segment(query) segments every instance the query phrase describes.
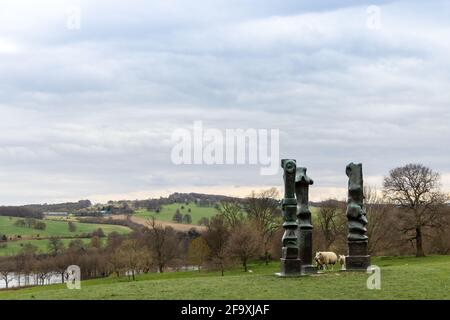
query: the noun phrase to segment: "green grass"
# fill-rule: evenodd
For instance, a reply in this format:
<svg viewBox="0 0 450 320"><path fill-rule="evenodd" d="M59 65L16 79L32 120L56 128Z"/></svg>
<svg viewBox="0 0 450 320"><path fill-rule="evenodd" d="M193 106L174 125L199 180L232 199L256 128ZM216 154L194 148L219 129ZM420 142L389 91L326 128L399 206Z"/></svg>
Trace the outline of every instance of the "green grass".
<svg viewBox="0 0 450 320"><path fill-rule="evenodd" d="M37 247L40 253L48 253L48 247L47 247L49 240L42 239L44 240L28 240L14 241L10 241L6 243L6 247L0 247L0 256L10 256L17 255L22 249L25 244L29 243ZM73 239L61 239L65 247L67 248L69 244ZM91 240L89 239L81 239L85 244L89 244Z"/></svg>
<svg viewBox="0 0 450 320"><path fill-rule="evenodd" d="M367 274L363 272L340 272L330 271L323 274L294 278L279 278L273 274L279 270L279 263L274 262L267 266L260 264L251 265L252 273L244 273L238 269L226 272L223 278L216 272L176 272L172 273L139 275L137 281L129 281L125 278L111 278L82 281L82 290L67 290L64 285L56 285L4 291L0 291L0 299L254 299L263 300L286 299L450 299L450 256L431 256L426 258L400 257L373 258L372 263L381 267L381 290L370 290L366 288Z"/></svg>
<svg viewBox="0 0 450 320"><path fill-rule="evenodd" d="M161 211L158 213L144 209L140 209L135 211L135 216L145 218L149 218L153 216L158 220L164 221L173 222L173 217L177 209L179 209L181 214L187 214L191 214L192 220L192 224L198 224L199 220L203 217L207 217L209 219L218 213L214 207L198 207L196 203L191 203L188 205L176 203L162 206ZM310 207L312 214L313 219L316 219L318 214L319 208L315 207ZM191 209L190 213L188 211L189 207ZM184 206L184 209L181 209L181 206Z"/></svg>
<svg viewBox="0 0 450 320"><path fill-rule="evenodd" d="M98 224L79 223L75 222L76 227L76 231L70 233L68 226L68 222L63 221L43 220L46 224L46 230L39 230L31 228L15 226L15 223L19 218L14 217L0 216L0 235L6 234L8 238L18 235L30 237L47 237L53 236L64 237L72 237L86 233L90 233L101 227L106 235L114 231L124 234L129 233L130 229L128 227L116 225Z"/></svg>
<svg viewBox="0 0 450 320"><path fill-rule="evenodd" d="M136 216L145 218L149 218L153 216L158 220L164 221L173 222L173 217L177 209L179 209L181 214L190 214L192 218L192 224L198 224L199 220L203 217L210 218L217 214L217 210L213 207L200 207L193 203L188 204L190 205L176 203L162 206L161 211L157 213L144 209L136 210L135 213ZM189 208L192 209L190 213L188 212ZM180 209L183 205L185 209Z"/></svg>

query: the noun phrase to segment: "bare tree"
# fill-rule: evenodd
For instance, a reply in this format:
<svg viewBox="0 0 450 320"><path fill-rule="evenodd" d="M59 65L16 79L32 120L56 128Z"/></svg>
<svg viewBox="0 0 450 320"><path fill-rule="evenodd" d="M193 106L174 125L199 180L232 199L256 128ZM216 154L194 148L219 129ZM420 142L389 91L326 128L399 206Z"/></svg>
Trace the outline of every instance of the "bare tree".
<svg viewBox="0 0 450 320"><path fill-rule="evenodd" d="M47 245L49 253L53 256L55 256L63 252L64 250L64 244L61 239L60 239L56 237L51 237L49 240L48 245Z"/></svg>
<svg viewBox="0 0 450 320"><path fill-rule="evenodd" d="M384 194L389 201L402 209L400 217L402 224L401 229L408 236L408 240L415 240L416 254L417 257L424 256L423 243L423 229L426 228L434 229L442 226L442 218L438 209L449 198L440 191L440 174L421 164L408 164L408 165L391 170L388 176L384 178Z"/></svg>
<svg viewBox="0 0 450 320"><path fill-rule="evenodd" d="M75 232L77 228L76 224L72 221L69 221L68 224L68 228L70 232Z"/></svg>
<svg viewBox="0 0 450 320"><path fill-rule="evenodd" d="M112 274L114 274L118 277L120 277L122 273L126 273L126 268L125 263L123 259L122 254L118 249L119 248L115 248L115 249L111 251L108 257L108 265Z"/></svg>
<svg viewBox="0 0 450 320"><path fill-rule="evenodd" d="M265 190L258 193L253 192L247 199L246 208L248 218L258 232L261 238L263 249L263 253L266 264L269 264L270 256L271 243L276 231L281 223L281 215L280 206L278 200L279 194L276 188L270 188L272 189Z"/></svg>
<svg viewBox="0 0 450 320"><path fill-rule="evenodd" d="M30 243L26 243L22 248L19 254L19 256L21 256L23 260L23 267L22 272L24 273L25 279L25 285L29 285L29 277L33 270L33 268L35 261L36 255L38 251L38 247Z"/></svg>
<svg viewBox="0 0 450 320"><path fill-rule="evenodd" d="M228 227L232 229L236 227L242 223L245 219L245 216L241 205L236 201L227 201L223 200L225 201L220 201L217 207L218 212L222 215Z"/></svg>
<svg viewBox="0 0 450 320"><path fill-rule="evenodd" d="M446 255L450 254L450 206L446 205L441 207L442 214L445 218L445 222L441 228L436 229L431 236L431 239L429 247L432 252L436 254L441 254Z"/></svg>
<svg viewBox="0 0 450 320"><path fill-rule="evenodd" d="M157 224L153 216L148 222L149 229L147 229L149 237L147 243L150 248L153 255L153 260L157 265L159 272L162 273L167 265L169 263L178 256L179 249L177 240L176 233L173 228L169 227L163 227L159 224Z"/></svg>
<svg viewBox="0 0 450 320"><path fill-rule="evenodd" d="M90 246L93 248L97 248L97 249L102 247L102 241L100 237L95 235L93 236L92 237L90 242Z"/></svg>
<svg viewBox="0 0 450 320"><path fill-rule="evenodd" d="M53 271L58 272L58 273L61 277L61 282L64 283L67 273L66 271L68 266L70 265L68 262L69 256L64 254L65 255L59 255L55 257L52 259Z"/></svg>
<svg viewBox="0 0 450 320"><path fill-rule="evenodd" d="M126 267L128 272L131 272L131 276L133 281L135 280L135 274L141 270L146 260L145 254L149 254L143 250L138 240L134 239L129 239L124 241L123 241L118 250L119 255L122 259Z"/></svg>
<svg viewBox="0 0 450 320"><path fill-rule="evenodd" d="M198 270L200 271L202 266L203 265L206 258L209 254L209 250L208 245L203 237L198 237L190 241L188 252L188 262L194 264L198 266Z"/></svg>
<svg viewBox="0 0 450 320"><path fill-rule="evenodd" d="M230 234L225 222L225 220L221 214L212 217L207 230L203 236L209 248L209 257L213 264L220 268L223 277L225 268L228 263L228 253L226 249L228 239Z"/></svg>
<svg viewBox="0 0 450 320"><path fill-rule="evenodd" d="M327 252L339 236L344 232L345 228L345 219L343 219L343 211L344 209L342 203L336 200L331 199L322 203L320 208L318 212L319 229L322 234L325 241L325 248Z"/></svg>
<svg viewBox="0 0 450 320"><path fill-rule="evenodd" d="M232 230L229 240L227 244L227 249L231 257L239 259L244 269L244 272L247 272L248 268L247 266L250 259L255 257L260 254L263 248L260 239L259 235L256 230L247 224L243 224Z"/></svg>
<svg viewBox="0 0 450 320"><path fill-rule="evenodd" d="M386 202L376 188L368 186L364 188L364 207L366 212L367 218L369 222L367 226L367 235L369 239L368 244L368 250L370 254L373 254L386 251L399 246L397 234L399 233L398 228L398 222L395 218L395 208L390 204Z"/></svg>
<svg viewBox="0 0 450 320"><path fill-rule="evenodd" d="M0 278L5 282L5 286L8 290L9 286L9 282L11 281L15 271L15 263L9 258L2 258L2 260L0 260Z"/></svg>

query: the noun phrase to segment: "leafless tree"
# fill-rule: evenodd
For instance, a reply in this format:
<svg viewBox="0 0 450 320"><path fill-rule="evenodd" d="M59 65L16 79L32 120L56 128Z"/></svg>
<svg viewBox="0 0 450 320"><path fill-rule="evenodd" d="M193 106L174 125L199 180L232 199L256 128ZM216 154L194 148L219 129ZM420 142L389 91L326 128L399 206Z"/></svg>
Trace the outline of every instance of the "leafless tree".
<svg viewBox="0 0 450 320"><path fill-rule="evenodd" d="M64 244L61 239L60 239L56 237L52 237L49 239L48 246L48 250L51 255L55 256L63 252L64 248Z"/></svg>
<svg viewBox="0 0 450 320"><path fill-rule="evenodd" d="M92 237L90 242L90 246L93 248L101 248L102 244L102 241L100 237L95 235L95 236Z"/></svg>
<svg viewBox="0 0 450 320"><path fill-rule="evenodd" d="M188 261L189 263L197 265L199 272L204 263L206 258L209 254L209 249L207 244L204 238L202 237L198 237L190 241L188 252Z"/></svg>
<svg viewBox="0 0 450 320"><path fill-rule="evenodd" d="M368 186L364 188L364 207L366 212L367 218L369 222L367 226L367 235L369 239L368 244L368 249L370 254L374 254L386 251L400 246L398 242L400 240L397 235L399 234L398 222L395 215L396 208L383 199L383 197L377 189L373 187Z"/></svg>
<svg viewBox="0 0 450 320"><path fill-rule="evenodd" d="M218 267L221 271L222 276L224 275L224 271L226 266L227 266L229 257L226 248L230 233L227 227L223 216L219 214L213 217L207 227L207 231L205 232L203 236L209 248L209 257L212 263Z"/></svg>
<svg viewBox="0 0 450 320"><path fill-rule="evenodd" d="M153 260L157 265L159 272L162 273L167 265L169 263L178 256L179 249L177 240L176 233L173 228L169 227L163 227L159 224L157 224L156 220L152 217L148 222L148 226L149 226L147 230L149 235L147 244L150 248L152 254Z"/></svg>
<svg viewBox="0 0 450 320"><path fill-rule="evenodd" d="M64 283L65 281L66 276L67 272L66 273L67 268L70 264L68 263L68 259L69 259L68 255L58 255L51 260L53 267L53 271L58 272L61 277L61 282Z"/></svg>
<svg viewBox="0 0 450 320"><path fill-rule="evenodd" d="M253 258L259 255L263 249L262 246L259 235L256 230L247 224L241 224L231 231L231 235L227 244L227 249L230 256L234 258L239 259L244 269L244 272L247 272L248 268L248 261Z"/></svg>
<svg viewBox="0 0 450 320"><path fill-rule="evenodd" d="M236 201L227 201L223 200L225 201L220 201L217 207L218 212L222 215L226 223L229 228L233 229L239 225L245 220L245 216L241 204Z"/></svg>
<svg viewBox="0 0 450 320"><path fill-rule="evenodd" d="M143 267L146 260L145 256L149 253L145 250L144 250L138 240L134 239L129 239L122 242L122 243L118 250L119 257L123 260L123 265L126 266L127 272L130 272L133 282L135 279L135 274L144 268Z"/></svg>
<svg viewBox="0 0 450 320"><path fill-rule="evenodd" d="M418 257L425 255L423 248L423 232L425 228L434 229L442 226L442 219L439 208L447 201L448 197L440 191L440 174L421 164L408 164L391 170L388 176L384 178L384 194L389 201L401 208L399 217L402 222L401 230L407 235L409 240L415 241L416 255Z"/></svg>
<svg viewBox="0 0 450 320"><path fill-rule="evenodd" d="M107 261L109 268L110 272L118 277L119 277L124 273L126 272L126 267L121 253L118 249L118 248L112 251L111 251L108 257L108 261Z"/></svg>
<svg viewBox="0 0 450 320"><path fill-rule="evenodd" d="M9 282L11 281L15 271L15 263L9 257L7 258L2 258L0 261L0 277L5 283L5 287L9 289Z"/></svg>
<svg viewBox="0 0 450 320"><path fill-rule="evenodd" d="M272 189L265 190L258 193L252 192L252 194L247 198L246 207L248 218L260 235L263 248L263 253L266 264L269 264L270 256L271 243L276 231L281 223L281 215L280 206L278 200L279 194L276 188L270 188Z"/></svg>
<svg viewBox="0 0 450 320"><path fill-rule="evenodd" d="M345 221L343 213L346 205L336 200L331 199L322 203L318 212L319 229L323 236L326 251L328 251L333 244L340 235L342 235L345 229Z"/></svg>

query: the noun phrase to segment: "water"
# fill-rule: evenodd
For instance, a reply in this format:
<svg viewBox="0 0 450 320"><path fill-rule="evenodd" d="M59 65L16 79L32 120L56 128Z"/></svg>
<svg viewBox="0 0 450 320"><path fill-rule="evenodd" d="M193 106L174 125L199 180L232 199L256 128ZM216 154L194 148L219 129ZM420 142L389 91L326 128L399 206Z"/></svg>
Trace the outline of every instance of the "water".
<svg viewBox="0 0 450 320"><path fill-rule="evenodd" d="M28 278L21 274L20 277L20 281L19 281L19 277L16 273L12 273L8 277L9 282L8 283L8 288L14 288L19 287L19 283L20 283L20 287L26 286L37 285L42 285L42 280L35 274L30 274ZM50 273L45 277L43 285L58 284L62 283L61 274L54 272L55 273ZM6 284L2 277L0 280L0 289L6 289Z"/></svg>
<svg viewBox="0 0 450 320"><path fill-rule="evenodd" d="M46 275L43 284L41 279L35 274L30 274L27 279L22 273L20 276L20 282L18 275L15 273L11 273L8 278L9 282L8 283L8 288L15 288L19 287L19 283L20 283L20 287L37 285L41 285L58 284L62 283L61 274L56 272L53 272ZM183 266L177 271L197 271L199 267L195 266ZM0 279L0 289L6 289L6 284L2 277ZM166 268L168 272L174 272L176 271L170 268ZM131 276L131 271L128 271L124 274L127 276ZM135 274L139 274L141 272L135 272Z"/></svg>

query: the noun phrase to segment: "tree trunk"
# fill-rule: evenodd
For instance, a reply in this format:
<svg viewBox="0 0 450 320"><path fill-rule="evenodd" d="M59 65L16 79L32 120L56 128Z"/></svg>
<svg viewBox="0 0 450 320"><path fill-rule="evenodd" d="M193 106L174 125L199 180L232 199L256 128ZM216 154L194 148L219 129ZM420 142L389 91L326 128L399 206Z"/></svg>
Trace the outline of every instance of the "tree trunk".
<svg viewBox="0 0 450 320"><path fill-rule="evenodd" d="M265 265L269 265L269 253L267 249L265 252Z"/></svg>
<svg viewBox="0 0 450 320"><path fill-rule="evenodd" d="M416 228L416 257L423 257L425 256L422 244L422 235L421 228L422 227L418 226Z"/></svg>

